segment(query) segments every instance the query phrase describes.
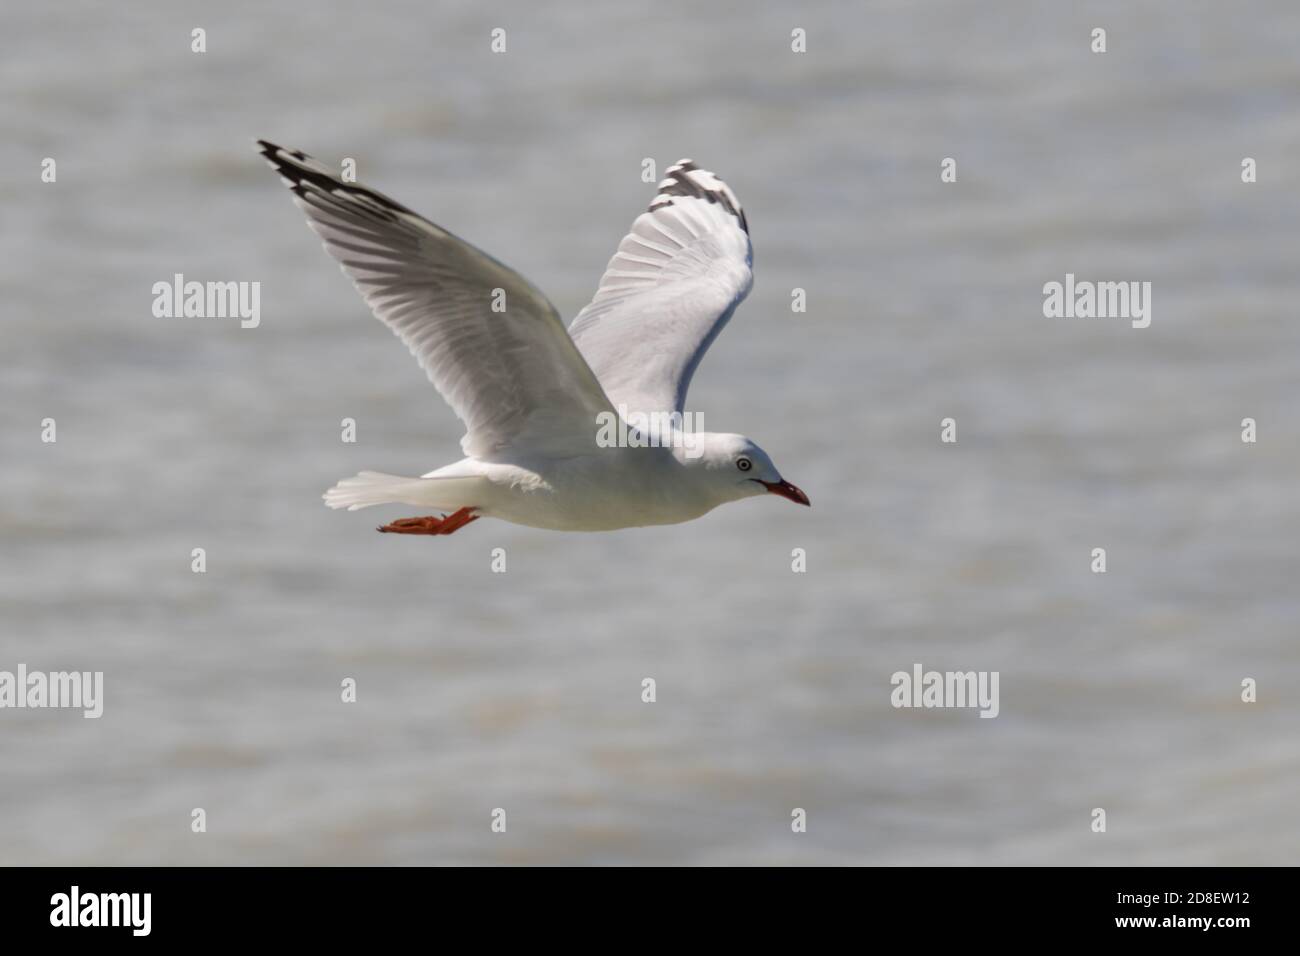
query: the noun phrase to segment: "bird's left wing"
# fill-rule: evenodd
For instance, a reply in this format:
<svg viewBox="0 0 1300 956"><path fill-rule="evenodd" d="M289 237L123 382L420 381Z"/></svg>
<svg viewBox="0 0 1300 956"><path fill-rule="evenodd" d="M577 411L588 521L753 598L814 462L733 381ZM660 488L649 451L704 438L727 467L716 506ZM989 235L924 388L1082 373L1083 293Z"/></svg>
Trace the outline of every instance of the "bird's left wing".
<svg viewBox="0 0 1300 956"><path fill-rule="evenodd" d="M752 286L752 253L745 216L734 194L720 179L686 159L669 167L648 210L637 218L608 265L593 300L576 318L568 330L612 402L636 413L683 411L690 380L703 355Z"/></svg>
<svg viewBox="0 0 1300 956"><path fill-rule="evenodd" d="M290 187L307 220L378 318L405 342L437 389L467 427L461 446L467 455L488 460L504 449L527 450L555 456L582 453L595 445L602 413L612 413L611 404L547 298L521 275L464 241L385 196L358 184L341 181L332 171L305 154L259 140L260 151Z"/></svg>

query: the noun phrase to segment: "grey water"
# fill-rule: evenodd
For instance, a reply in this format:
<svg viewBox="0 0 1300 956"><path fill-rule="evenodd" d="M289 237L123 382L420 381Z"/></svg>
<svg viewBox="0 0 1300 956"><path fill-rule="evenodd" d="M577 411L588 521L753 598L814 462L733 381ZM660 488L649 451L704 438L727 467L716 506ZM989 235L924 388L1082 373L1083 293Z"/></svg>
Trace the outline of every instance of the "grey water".
<svg viewBox="0 0 1300 956"><path fill-rule="evenodd" d="M0 864L1289 864L1300 846L1298 295L1300 7L1288 2L739 4L97 3L5 4L0 26L0 667L104 672L104 712L0 709ZM570 536L483 520L448 538L395 538L372 529L411 510L326 511L320 492L363 468L415 475L459 458L460 423L326 255L250 142L258 136L357 168L358 177L509 263L544 289L567 320L585 304L617 242L654 193L640 173L687 156L724 178L744 204L754 243L755 288L701 365L689 398L708 428L750 434L814 503L747 500L681 526ZM890 677L914 666L1000 673L1000 714L893 708ZM1043 285L1066 277L1152 283L1152 323L1043 317ZM188 279L261 282L261 322L153 316L151 287L179 272ZM1107 53L1091 51L1093 28L1107 29ZM791 832L792 809L807 811L807 833Z"/></svg>

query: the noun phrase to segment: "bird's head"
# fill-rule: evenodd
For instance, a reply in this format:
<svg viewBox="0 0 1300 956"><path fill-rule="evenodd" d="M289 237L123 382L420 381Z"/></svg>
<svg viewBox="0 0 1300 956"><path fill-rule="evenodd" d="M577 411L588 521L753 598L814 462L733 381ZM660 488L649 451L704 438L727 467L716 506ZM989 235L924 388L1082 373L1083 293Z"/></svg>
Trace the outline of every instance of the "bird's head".
<svg viewBox="0 0 1300 956"><path fill-rule="evenodd" d="M730 501L761 494L774 494L808 507L810 502L806 494L796 486L784 480L766 452L750 439L738 434L712 433L695 434L697 450L694 459L687 459L715 495L722 501Z"/></svg>

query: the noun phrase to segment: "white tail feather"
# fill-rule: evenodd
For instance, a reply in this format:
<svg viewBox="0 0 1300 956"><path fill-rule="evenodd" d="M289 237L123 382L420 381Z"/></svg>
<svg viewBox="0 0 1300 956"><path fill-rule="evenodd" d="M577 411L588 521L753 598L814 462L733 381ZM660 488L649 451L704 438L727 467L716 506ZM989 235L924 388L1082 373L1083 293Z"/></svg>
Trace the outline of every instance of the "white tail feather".
<svg viewBox="0 0 1300 956"><path fill-rule="evenodd" d="M326 505L334 509L346 508L350 511L381 504L398 503L453 510L462 507L473 506L476 502L461 499L473 497L471 485L479 483L480 478L430 478L408 477L369 471L364 471L353 477L340 481L323 495Z"/></svg>

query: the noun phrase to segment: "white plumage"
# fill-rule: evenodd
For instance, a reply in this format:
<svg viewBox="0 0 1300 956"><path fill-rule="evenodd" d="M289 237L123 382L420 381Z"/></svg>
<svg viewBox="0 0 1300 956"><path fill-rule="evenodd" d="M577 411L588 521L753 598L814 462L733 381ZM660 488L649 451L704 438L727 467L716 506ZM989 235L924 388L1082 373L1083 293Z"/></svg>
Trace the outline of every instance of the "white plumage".
<svg viewBox="0 0 1300 956"><path fill-rule="evenodd" d="M554 307L536 287L510 268L396 202L359 184L346 183L308 155L259 140L259 149L293 191L296 203L377 317L405 342L442 396L466 425L462 460L418 478L366 472L340 482L324 495L329 507L352 509L397 502L456 512L451 522L433 517L396 522L380 530L427 534L450 533L480 515L559 530L598 530L690 520L724 502L771 491L806 505L806 496L783 480L761 448L737 434L668 435L668 447L602 447L601 425L620 413L682 412L689 382L704 353L752 285L751 250L744 212L727 185L686 159L669 168L649 209L637 218L608 265L595 296L566 332Z"/></svg>
<svg viewBox="0 0 1300 956"><path fill-rule="evenodd" d="M686 391L702 356L752 286L752 251L743 213L730 190L712 175L685 159L670 168L647 212L640 215L608 264L593 301L581 311L568 330L611 400L633 411L684 410ZM726 200L709 200L711 194Z"/></svg>

